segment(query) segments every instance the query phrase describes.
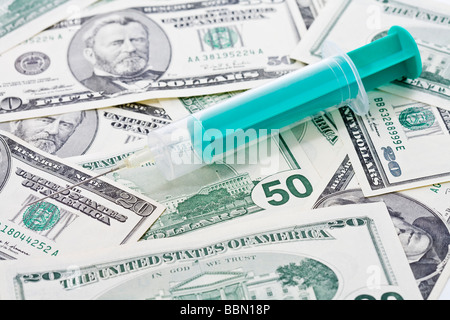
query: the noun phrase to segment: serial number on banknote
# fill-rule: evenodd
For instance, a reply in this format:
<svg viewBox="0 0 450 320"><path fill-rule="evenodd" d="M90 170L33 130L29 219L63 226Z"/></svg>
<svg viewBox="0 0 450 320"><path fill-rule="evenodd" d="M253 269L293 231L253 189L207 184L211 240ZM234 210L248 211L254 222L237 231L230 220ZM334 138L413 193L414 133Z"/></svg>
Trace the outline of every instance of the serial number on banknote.
<svg viewBox="0 0 450 320"><path fill-rule="evenodd" d="M404 150L406 150L405 146L404 146L398 131L394 124L393 119L389 113L389 111L386 107L386 105L382 98L375 98L374 100L378 109L378 110L381 114L382 119L385 126L392 140L393 144L397 145L396 148L397 151Z"/></svg>
<svg viewBox="0 0 450 320"><path fill-rule="evenodd" d="M24 44L29 44L44 43L51 42L64 39L63 38L63 36L61 33L57 35L44 35L40 36L38 35L25 41L24 40Z"/></svg>
<svg viewBox="0 0 450 320"><path fill-rule="evenodd" d="M57 256L60 250L54 250L51 246L46 244L45 242L34 239L28 235L7 225L0 222L0 232L9 236L14 239L18 239L32 247L43 252L52 256ZM7 240L3 242L0 239L0 248L3 247L15 251L20 250L16 247L7 248L9 244Z"/></svg>
<svg viewBox="0 0 450 320"><path fill-rule="evenodd" d="M261 49L254 50L250 49L246 49L242 50L238 50L226 52L219 52L215 53L198 55L194 56L189 56L187 60L188 63L201 62L213 61L218 60L229 59L243 57L247 57L259 55L263 55L264 51Z"/></svg>

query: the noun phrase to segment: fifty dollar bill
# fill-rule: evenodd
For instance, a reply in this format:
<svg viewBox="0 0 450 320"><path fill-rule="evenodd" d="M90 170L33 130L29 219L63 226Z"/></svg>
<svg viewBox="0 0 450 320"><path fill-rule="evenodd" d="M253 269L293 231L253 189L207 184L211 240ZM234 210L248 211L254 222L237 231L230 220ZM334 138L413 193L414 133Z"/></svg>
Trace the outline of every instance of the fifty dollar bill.
<svg viewBox="0 0 450 320"><path fill-rule="evenodd" d="M41 150L63 158L73 157L112 150L122 152L126 144L142 139L146 140L147 133L170 123L175 119L183 116L168 112L155 101L144 101L114 107L98 109L77 111L61 114L12 121L0 123L0 130L5 130L30 143Z"/></svg>
<svg viewBox="0 0 450 320"><path fill-rule="evenodd" d="M226 1L210 2L200 1L178 2L168 1L137 0L133 1L117 1L90 8L75 19L63 21L14 49L0 58L0 68L8 77L0 78L0 121L4 121L104 107L156 98L174 97L213 93L251 88L266 81L298 69L301 65L290 60L288 56L301 39L306 30L299 8L294 0L270 1Z"/></svg>
<svg viewBox="0 0 450 320"><path fill-rule="evenodd" d="M111 173L107 177L140 193L150 196L167 207L166 211L146 233L142 239L149 239L170 237L188 233L230 220L254 214L258 214L266 209L290 207L302 208L310 206L310 198L315 192L314 186L320 182L320 176L308 156L298 142L303 135L316 136L312 132L316 127L300 124L300 127L282 131L279 135L272 136L267 139L260 139L257 144L250 144L244 149L237 150L232 161L218 161L172 181L166 181L151 159L140 168L129 169ZM110 150L67 159L72 162L99 173L115 167L118 161L143 148L146 144L147 140L140 140L128 145L122 150ZM182 114L183 107L179 105L163 105L169 114Z"/></svg>

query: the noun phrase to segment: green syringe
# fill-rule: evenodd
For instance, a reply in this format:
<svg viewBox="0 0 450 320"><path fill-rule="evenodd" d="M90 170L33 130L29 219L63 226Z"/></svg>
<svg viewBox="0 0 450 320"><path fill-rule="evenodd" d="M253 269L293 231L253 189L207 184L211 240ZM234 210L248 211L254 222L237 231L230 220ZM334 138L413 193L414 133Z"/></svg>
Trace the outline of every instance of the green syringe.
<svg viewBox="0 0 450 320"><path fill-rule="evenodd" d="M419 77L422 71L422 64L417 44L409 32L395 25L389 31L387 36L348 53L342 53L326 58L315 64L307 66L263 85L240 94L209 108L151 132L148 136L148 146L141 152L137 152L126 160L122 167L135 167L153 158L157 166L169 181L195 170L214 161L222 155L239 146L224 142L234 141L238 134L251 129L257 132L283 128L310 116L315 115L331 107L347 105L359 116L368 113L369 104L366 92L398 79ZM225 146L221 150L215 149L211 152L212 143ZM218 144L218 139L225 143Z"/></svg>

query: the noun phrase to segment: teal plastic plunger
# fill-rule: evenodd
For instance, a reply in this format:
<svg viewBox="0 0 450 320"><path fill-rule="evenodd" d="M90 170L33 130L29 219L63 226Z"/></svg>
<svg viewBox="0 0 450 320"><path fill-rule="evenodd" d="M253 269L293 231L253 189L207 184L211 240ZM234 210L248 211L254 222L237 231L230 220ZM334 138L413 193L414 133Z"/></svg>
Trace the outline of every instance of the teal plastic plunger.
<svg viewBox="0 0 450 320"><path fill-rule="evenodd" d="M342 53L324 59L317 63L305 67L260 86L235 96L216 105L149 133L148 138L148 147L125 160L126 167L136 167L152 158L167 180L172 180L191 172L217 159L238 146L226 142L242 140L236 137L251 130L257 134L253 137L260 138L262 133L275 129L280 130L305 118L316 115L329 108L347 105L359 116L368 113L369 103L366 92L398 79L419 77L422 71L422 64L417 44L409 32L399 26L393 26L386 36L346 54Z"/></svg>

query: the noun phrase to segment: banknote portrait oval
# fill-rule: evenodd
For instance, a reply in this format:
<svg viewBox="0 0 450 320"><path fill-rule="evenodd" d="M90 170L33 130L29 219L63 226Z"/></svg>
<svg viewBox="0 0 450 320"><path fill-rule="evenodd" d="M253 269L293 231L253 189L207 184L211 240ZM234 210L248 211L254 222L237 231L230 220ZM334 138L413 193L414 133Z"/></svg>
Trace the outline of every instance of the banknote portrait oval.
<svg viewBox="0 0 450 320"><path fill-rule="evenodd" d="M75 123L75 129L66 140L59 150L56 151L55 155L64 158L83 155L88 152L95 140L100 130L99 110L87 110L83 111L78 111L66 114L74 116L80 115L80 118L76 117L79 121Z"/></svg>
<svg viewBox="0 0 450 320"><path fill-rule="evenodd" d="M95 139L99 129L99 119L97 110L88 110L84 111L76 111L63 114L45 116L0 123L0 129L9 132L35 147L45 152L64 158L83 155L88 151Z"/></svg>
<svg viewBox="0 0 450 320"><path fill-rule="evenodd" d="M5 140L1 138L0 139L0 190L1 192L7 183L10 175L11 169L11 156L9 148Z"/></svg>
<svg viewBox="0 0 450 320"><path fill-rule="evenodd" d="M60 218L60 211L58 207L51 203L45 202L40 202L32 205L27 208L23 215L23 221L25 226L31 230L36 231L42 231L49 230L54 227Z"/></svg>
<svg viewBox="0 0 450 320"><path fill-rule="evenodd" d="M68 51L68 63L73 76L85 87L95 92L100 92L104 94L119 94L124 92L145 90L154 82L161 78L168 68L171 60L172 51L170 41L164 30L156 23L141 12L135 9L128 9L100 15L87 19L72 39Z"/></svg>
<svg viewBox="0 0 450 320"><path fill-rule="evenodd" d="M369 198L365 198L361 190L356 189L337 192L323 197L315 204L315 208L327 207L339 205L380 202L380 201L385 203L389 212L403 248L416 280L420 283L419 287L424 298L429 295L437 280L442 270L440 266L444 264L449 257L450 233L448 226L443 222L438 213L426 205L410 197L400 193L393 193Z"/></svg>
<svg viewBox="0 0 450 320"><path fill-rule="evenodd" d="M25 75L37 75L42 73L48 69L51 63L50 58L45 54L41 52L27 52L18 57L15 62L15 67L18 72Z"/></svg>

